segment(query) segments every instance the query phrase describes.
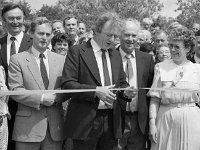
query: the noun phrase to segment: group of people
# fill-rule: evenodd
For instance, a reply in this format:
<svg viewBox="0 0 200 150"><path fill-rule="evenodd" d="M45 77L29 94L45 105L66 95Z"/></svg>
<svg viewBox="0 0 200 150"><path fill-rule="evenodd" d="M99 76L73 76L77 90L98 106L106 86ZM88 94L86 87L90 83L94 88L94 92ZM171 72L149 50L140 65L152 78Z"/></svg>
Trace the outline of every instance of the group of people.
<svg viewBox="0 0 200 150"><path fill-rule="evenodd" d="M104 12L98 16L91 31L86 32L86 26L83 22L79 23L74 16L69 16L62 20L49 21L46 17L37 17L30 24L28 30L24 30L25 18L26 14L21 6L16 4L8 4L2 10L2 18L6 33L0 39L0 146L1 150L73 150L168 150L200 150L200 144L200 122L198 118L200 114L199 104L200 70L200 29L190 30L176 22L172 24L166 31L149 18L145 18L142 23L133 18L121 19L116 12ZM40 92L31 94L33 90L73 90L73 92L53 93ZM9 96L3 93L8 90L23 93Z"/></svg>

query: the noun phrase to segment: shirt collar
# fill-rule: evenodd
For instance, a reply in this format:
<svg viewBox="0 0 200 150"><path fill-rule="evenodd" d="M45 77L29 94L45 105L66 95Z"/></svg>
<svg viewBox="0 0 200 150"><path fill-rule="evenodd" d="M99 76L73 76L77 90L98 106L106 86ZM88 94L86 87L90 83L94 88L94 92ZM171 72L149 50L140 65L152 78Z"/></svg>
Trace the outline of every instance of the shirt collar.
<svg viewBox="0 0 200 150"><path fill-rule="evenodd" d="M75 42L78 42L79 40L79 38L77 34L75 37Z"/></svg>
<svg viewBox="0 0 200 150"><path fill-rule="evenodd" d="M8 36L9 41L11 37L15 37L17 42L21 41L23 37L24 34L22 30L18 35L14 36L13 36L9 33L8 32Z"/></svg>
<svg viewBox="0 0 200 150"><path fill-rule="evenodd" d="M95 53L101 50L101 49L98 44L93 40L95 39L91 39L91 44L94 51L94 53Z"/></svg>
<svg viewBox="0 0 200 150"><path fill-rule="evenodd" d="M128 54L126 53L122 50L122 49L120 45L119 50L121 54L123 60L126 56ZM133 50L131 54L131 56L132 54L134 58L135 56L135 50Z"/></svg>
<svg viewBox="0 0 200 150"><path fill-rule="evenodd" d="M32 50L33 55L38 59L39 59L40 52L32 46L31 50ZM45 59L48 58L47 53L48 50L44 50L46 51L43 53L45 55Z"/></svg>
<svg viewBox="0 0 200 150"><path fill-rule="evenodd" d="M200 63L200 58L198 58L195 54L194 57L196 63Z"/></svg>

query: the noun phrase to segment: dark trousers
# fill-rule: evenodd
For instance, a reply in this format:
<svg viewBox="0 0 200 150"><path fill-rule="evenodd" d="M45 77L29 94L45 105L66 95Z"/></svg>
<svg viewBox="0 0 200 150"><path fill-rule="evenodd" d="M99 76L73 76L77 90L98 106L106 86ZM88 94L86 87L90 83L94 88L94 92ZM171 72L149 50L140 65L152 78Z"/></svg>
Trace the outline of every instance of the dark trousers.
<svg viewBox="0 0 200 150"><path fill-rule="evenodd" d="M10 98L9 97L8 105L9 111L11 115L11 119L8 119L8 130L9 134L8 141L8 149L6 150L15 150L15 141L12 140L12 135L14 126L15 118L16 113L18 105L17 102L16 102Z"/></svg>
<svg viewBox="0 0 200 150"><path fill-rule="evenodd" d="M107 109L105 110L98 110L97 113L92 129L90 132L88 137L84 140L73 140L73 150L117 150L118 142L119 141L114 139L113 126L113 110L111 109ZM66 145L65 147L67 147ZM66 148L65 150L67 150Z"/></svg>
<svg viewBox="0 0 200 150"><path fill-rule="evenodd" d="M142 132L141 132L138 121L138 114L137 112L131 113L127 112L125 115L125 128L123 136L120 140L119 144L121 148L121 150L147 150L146 145L147 147L146 139Z"/></svg>

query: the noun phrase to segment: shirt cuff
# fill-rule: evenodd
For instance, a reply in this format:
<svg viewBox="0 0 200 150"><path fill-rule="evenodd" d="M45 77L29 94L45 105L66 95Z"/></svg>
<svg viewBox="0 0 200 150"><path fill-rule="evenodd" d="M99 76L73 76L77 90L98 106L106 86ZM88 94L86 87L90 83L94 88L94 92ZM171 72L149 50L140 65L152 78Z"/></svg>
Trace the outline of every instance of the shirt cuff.
<svg viewBox="0 0 200 150"><path fill-rule="evenodd" d="M42 94L40 102L40 104L43 104L44 94Z"/></svg>

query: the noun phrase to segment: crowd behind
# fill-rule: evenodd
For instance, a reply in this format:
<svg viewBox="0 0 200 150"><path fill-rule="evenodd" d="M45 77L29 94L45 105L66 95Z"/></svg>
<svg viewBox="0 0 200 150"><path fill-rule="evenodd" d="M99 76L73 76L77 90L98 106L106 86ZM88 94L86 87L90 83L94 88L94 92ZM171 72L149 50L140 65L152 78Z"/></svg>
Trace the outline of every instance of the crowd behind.
<svg viewBox="0 0 200 150"><path fill-rule="evenodd" d="M44 16L36 18L30 22L25 22L26 16L21 5L9 4L2 9L2 21L0 21L0 87L1 91L14 90L43 90L66 89L97 89L96 93L92 92L60 94L47 93L43 94L24 95L4 96L0 93L0 150L19 150L44 150L48 149L57 150L102 150L143 150L147 149L156 150L200 150L200 123L198 119L200 115L199 104L199 96L197 92L188 92L189 89L198 89L200 85L200 24L194 23L190 29L175 21L168 26L163 27L151 18L145 18L140 22L133 18L127 18L121 19L115 12L105 12L99 15L97 20L91 28L87 28L86 23L78 21L74 15L69 15L63 20L55 20L51 22ZM107 70L110 77L108 85L105 74L102 50L102 60L99 61L98 48L107 51L111 48L114 52L105 53ZM115 87L127 89L116 93L109 90ZM128 66L129 60L133 66L132 71L134 75L133 80ZM158 88L179 89L174 91L170 90L155 90ZM99 70L99 78L98 72L93 71L95 65ZM115 63L116 67L114 72L112 61ZM126 108L134 102L133 108ZM120 104L112 103L117 99ZM150 90L138 88L151 88ZM117 128L116 135L113 130ZM91 46L95 51L90 51ZM114 115L118 116L117 120Z"/></svg>

